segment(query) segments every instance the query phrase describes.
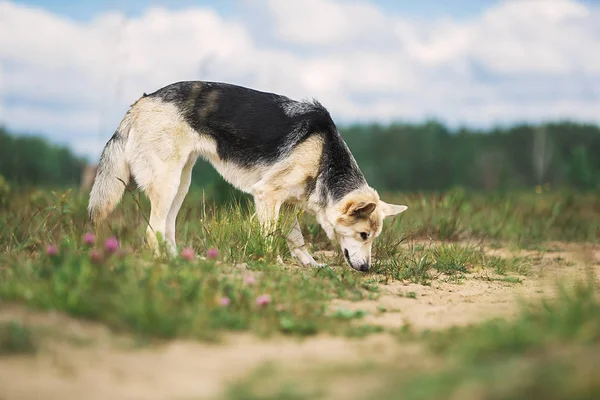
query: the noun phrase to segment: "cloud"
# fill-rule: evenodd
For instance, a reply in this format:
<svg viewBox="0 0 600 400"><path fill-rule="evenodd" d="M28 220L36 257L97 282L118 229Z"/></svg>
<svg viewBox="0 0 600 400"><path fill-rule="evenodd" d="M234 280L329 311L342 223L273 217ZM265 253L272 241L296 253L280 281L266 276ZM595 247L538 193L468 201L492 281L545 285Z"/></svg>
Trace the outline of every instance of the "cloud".
<svg viewBox="0 0 600 400"><path fill-rule="evenodd" d="M305 46L338 46L346 44L368 43L368 39L374 39L376 43L381 41L382 36L389 36L390 33L386 26L393 22L374 6L365 2L343 2L328 0L307 0L300 2L284 2L276 0L269 0L265 2L273 17L273 26L279 39L292 43Z"/></svg>
<svg viewBox="0 0 600 400"><path fill-rule="evenodd" d="M178 11L151 7L135 18L115 13L102 14L90 21L79 22L39 9L0 1L0 120L13 130L42 132L57 140L67 141L83 154L98 157L102 144L111 134L129 105L144 92L150 92L176 80L201 79L226 81L299 98L315 97L328 107L339 124L361 121L421 120L432 116L452 124L474 124L485 127L492 124L569 118L600 123L598 108L600 85L600 8L571 0L501 2L468 19L437 18L426 20L409 19L373 3L357 1L309 0L299 2L271 0L245 0L255 18L226 17L209 8L194 8Z"/></svg>

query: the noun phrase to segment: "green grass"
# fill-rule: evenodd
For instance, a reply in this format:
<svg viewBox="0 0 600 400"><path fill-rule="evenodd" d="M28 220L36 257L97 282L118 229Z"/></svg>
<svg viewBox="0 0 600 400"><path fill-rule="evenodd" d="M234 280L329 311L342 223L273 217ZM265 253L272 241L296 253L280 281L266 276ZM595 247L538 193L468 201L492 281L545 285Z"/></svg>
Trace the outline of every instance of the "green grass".
<svg viewBox="0 0 600 400"><path fill-rule="evenodd" d="M383 242L376 245L377 258L373 268L373 272L382 276L387 280L405 280L428 285L433 279L444 279L457 282L465 278L465 274L472 273L485 269L490 269L501 275L511 272L522 275L527 275L529 271L528 260L522 257L504 258L488 255L480 246L472 245L462 245L454 243L446 244L433 243L425 245L414 245L407 251L400 246L392 247Z"/></svg>
<svg viewBox="0 0 600 400"><path fill-rule="evenodd" d="M268 241L261 237L252 206L243 201L217 207L206 201L202 192L191 191L178 218L178 242L181 247L192 247L202 256L212 247L220 250L217 260L154 260L145 247L144 240L149 204L138 192L126 192L123 201L97 233L97 240L94 250L82 242L82 235L91 229L87 221L87 197L74 191L59 192L32 189L12 191L0 213L0 298L44 309L57 309L74 316L101 321L113 328L150 336L216 339L221 331L249 330L263 334L312 335L322 331L357 336L379 331L378 327L363 327L331 313L327 306L331 299L377 299L380 281L403 280L429 284L434 278L460 282L467 273L492 268L498 273L509 271L522 273L520 260L508 260L487 256L480 246L447 243L423 245L408 239L404 225L411 226L410 219L422 219L417 201L411 202L411 216L388 221L374 249L375 260L371 274L360 274L346 267L339 252L328 240L312 218L301 214L310 250L335 249L337 255L328 261L335 266L318 269L280 266L276 260L280 258L293 265L285 244L284 234L296 210L287 210L282 215L278 230ZM116 235L122 248L118 253L110 256L102 250L104 238ZM257 296L269 295L272 303L262 308L256 305ZM461 208L452 206L455 197L449 197L438 213ZM58 255L49 258L45 253L47 245L58 246ZM244 284L245 275L256 276L256 285ZM231 302L227 307L219 304L224 296ZM92 252L103 260L94 262Z"/></svg>
<svg viewBox="0 0 600 400"><path fill-rule="evenodd" d="M22 354L34 354L37 350L37 343L30 328L17 321L0 322L0 357L4 356Z"/></svg>
<svg viewBox="0 0 600 400"><path fill-rule="evenodd" d="M44 309L58 309L77 317L102 321L114 329L131 331L139 334L165 338L188 337L213 340L221 330L251 330L261 334L269 334L276 331L294 335L310 335L320 331L343 332L349 325L347 319L329 315L326 305L328 300L341 296L362 298L365 292L360 287L361 276L349 270L283 268L271 264L252 265L250 269L233 267L210 260L187 261L179 258L167 264L133 255L102 253L102 261L94 262L87 254L98 249L84 250L66 241L59 247L57 256L46 256L24 262L18 258L10 260L7 268L0 271L0 297ZM270 303L265 305L256 304L261 295L270 295ZM231 302L225 306L221 304L221 299L226 297Z"/></svg>
<svg viewBox="0 0 600 400"><path fill-rule="evenodd" d="M424 194L382 195L386 201L399 201L409 206L409 210L396 220L404 232L411 232L411 237L452 241L459 239L478 238L505 244L515 244L523 248L535 248L548 241L583 242L599 243L600 235L600 198L594 193L585 194L569 191L536 193L532 190L528 192L507 192L490 194L467 192L459 188L445 193L437 194Z"/></svg>
<svg viewBox="0 0 600 400"><path fill-rule="evenodd" d="M335 297L362 299L369 290L362 287L366 277L346 268L338 270L283 267L275 262L278 256L287 257L285 241L279 231L270 240L264 240L259 233L258 225L244 204L234 204L217 208L210 207L192 192L188 205L198 201L197 206L184 207L179 219L179 241L185 246L193 246L201 256L210 248L220 249L217 260L154 260L144 247L143 238L148 203L129 192L123 203L100 233L94 248L88 248L82 241L82 235L89 230L86 220L86 198L70 192L58 193L34 190L15 194L7 208L0 211L0 245L3 249L0 271L0 298L44 309L58 309L74 316L101 321L114 329L130 331L142 335L162 337L191 337L214 340L222 330L250 330L263 334L278 332L293 335L310 335L322 331L355 335L357 328L351 327L348 321L330 316L326 302ZM123 249L116 254L110 254L103 250L103 239L110 234L116 234ZM262 307L255 303L260 295L270 296L271 303ZM57 256L47 256L44 251L51 243L58 248ZM290 220L288 212L279 225L283 232ZM219 304L225 296L231 303L226 306ZM102 261L93 261L93 251ZM252 276L256 283L246 282L248 276Z"/></svg>

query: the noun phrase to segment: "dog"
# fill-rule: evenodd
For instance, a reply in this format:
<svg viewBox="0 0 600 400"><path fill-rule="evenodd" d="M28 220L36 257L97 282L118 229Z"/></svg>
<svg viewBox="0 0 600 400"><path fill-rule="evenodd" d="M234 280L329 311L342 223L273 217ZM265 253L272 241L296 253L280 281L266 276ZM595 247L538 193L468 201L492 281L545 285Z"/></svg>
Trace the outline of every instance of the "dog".
<svg viewBox="0 0 600 400"><path fill-rule="evenodd" d="M372 243L381 234L383 219L404 212L408 206L389 204L380 199L377 191L370 187L327 110L317 101L296 101L284 96L220 82L183 81L168 85L150 94L145 94L130 107L114 134L104 147L90 196L88 210L91 223L96 225L106 218L118 204L131 177L150 200L151 210L146 239L151 248L160 254L157 234L161 235L172 254L176 251L176 218L190 186L192 169L198 157L204 157L234 187L253 196L257 217L263 233L267 234L275 229L280 209L284 203L294 204L314 215L330 240L340 246L348 265L356 270L366 272L370 269ZM306 249L297 217L292 223L287 242L291 254L304 266L320 266Z"/></svg>

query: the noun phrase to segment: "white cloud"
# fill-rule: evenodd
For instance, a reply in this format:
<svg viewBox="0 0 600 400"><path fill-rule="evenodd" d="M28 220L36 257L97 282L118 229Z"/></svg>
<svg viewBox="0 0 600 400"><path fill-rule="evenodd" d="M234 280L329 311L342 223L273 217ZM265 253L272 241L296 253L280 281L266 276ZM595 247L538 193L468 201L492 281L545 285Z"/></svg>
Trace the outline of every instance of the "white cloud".
<svg viewBox="0 0 600 400"><path fill-rule="evenodd" d="M404 119L419 120L432 115L453 124L468 123L481 125L566 118L600 122L598 103L600 92L600 9L572 0L503 2L468 20L438 19L415 21L384 11L372 3L356 1L314 0L299 1L253 0L257 11L267 13L264 24L257 27L238 18L226 18L207 8L172 11L153 7L134 19L116 13L100 15L89 23L77 22L42 10L0 1L0 120L15 129L41 132L69 142L79 151L96 157L102 149L98 144L108 138L129 105L144 92L151 92L175 80L200 79L227 81L298 98L315 97L325 104L339 122Z"/></svg>
<svg viewBox="0 0 600 400"><path fill-rule="evenodd" d="M381 35L389 35L388 25L392 22L377 8L365 2L345 2L330 0L315 0L293 1L267 0L266 4L273 14L274 28L279 38L288 42L306 46L331 45L338 45L351 42L355 44L369 38L377 37L377 41L381 40Z"/></svg>

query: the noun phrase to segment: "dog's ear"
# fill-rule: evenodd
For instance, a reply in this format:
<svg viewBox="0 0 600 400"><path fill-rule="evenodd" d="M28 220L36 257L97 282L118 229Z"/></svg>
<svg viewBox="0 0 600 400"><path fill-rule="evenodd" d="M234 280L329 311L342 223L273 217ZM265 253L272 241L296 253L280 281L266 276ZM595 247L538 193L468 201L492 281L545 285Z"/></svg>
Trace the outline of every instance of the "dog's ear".
<svg viewBox="0 0 600 400"><path fill-rule="evenodd" d="M343 214L350 217L359 218L366 218L371 215L371 213L376 209L377 204L373 202L349 202L347 206L343 212Z"/></svg>
<svg viewBox="0 0 600 400"><path fill-rule="evenodd" d="M385 202L380 200L380 206L383 212L385 218L386 217L393 216L401 213L405 211L408 207L404 205L397 205L385 203Z"/></svg>
<svg viewBox="0 0 600 400"><path fill-rule="evenodd" d="M353 204L348 211L347 215L351 215L356 218L365 218L369 216L374 211L378 204L372 203L367 203L361 200L361 202Z"/></svg>

